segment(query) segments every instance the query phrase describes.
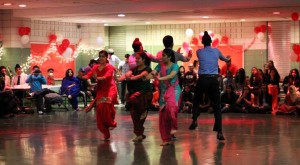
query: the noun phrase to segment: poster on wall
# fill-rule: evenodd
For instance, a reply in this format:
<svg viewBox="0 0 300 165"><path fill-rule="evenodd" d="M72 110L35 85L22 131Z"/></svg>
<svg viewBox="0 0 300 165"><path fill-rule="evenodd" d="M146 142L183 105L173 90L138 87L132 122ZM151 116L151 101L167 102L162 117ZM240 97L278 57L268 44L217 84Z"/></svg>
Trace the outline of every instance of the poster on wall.
<svg viewBox="0 0 300 165"><path fill-rule="evenodd" d="M32 60L30 68L30 72L32 72L32 68L36 65L39 66L44 76L47 76L47 70L50 68L54 69L54 75L55 79L61 79L65 77L66 70L70 68L71 69L76 73L76 71L74 71L75 67L75 61L71 58L68 59L70 60L66 60L66 56L59 54L56 50L56 45L52 45L48 43L49 44L32 43L31 46L31 56ZM74 46L70 45L69 47L73 49L74 51Z"/></svg>
<svg viewBox="0 0 300 165"><path fill-rule="evenodd" d="M238 45L230 46L225 45L223 46L218 46L218 48L222 53L225 57L230 55L232 63L236 65L238 68L242 68L244 67L243 60L244 59L243 56L244 56L243 51L243 47L242 45ZM193 63L194 60L198 60L196 52L199 49L203 48L203 46L193 46L191 47L193 51L193 55L190 61L188 62L183 63L184 68L185 66L186 72L188 69L188 65L189 63ZM223 61L219 60L218 62L220 69L223 65L227 64Z"/></svg>

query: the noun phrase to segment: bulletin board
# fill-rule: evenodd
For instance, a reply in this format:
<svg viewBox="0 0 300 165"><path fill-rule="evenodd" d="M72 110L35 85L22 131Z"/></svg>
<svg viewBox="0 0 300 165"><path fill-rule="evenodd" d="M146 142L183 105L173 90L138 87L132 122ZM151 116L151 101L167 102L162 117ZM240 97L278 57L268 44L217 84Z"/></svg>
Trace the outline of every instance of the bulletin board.
<svg viewBox="0 0 300 165"><path fill-rule="evenodd" d="M244 62L243 64L244 58L243 47L242 45L238 45L230 46L225 45L223 46L218 46L218 48L225 57L229 55L231 56L231 60L233 64L234 64L239 68L243 68L244 66ZM199 49L203 48L203 46L192 46L193 54L192 58L191 58L190 62L187 62L183 63L183 65L185 68L185 70L188 70L188 65L189 63L193 63L194 60L198 60L196 52ZM220 69L224 64L225 66L225 62L220 60L218 62Z"/></svg>
<svg viewBox="0 0 300 165"><path fill-rule="evenodd" d="M51 50L51 45L49 44L42 44L32 43L31 46L31 58L33 59L30 65L30 72L32 72L32 70L33 66L37 65L40 67L41 71L44 76L47 76L47 71L50 67L54 69L54 78L56 79L60 79L65 77L65 73L68 68L72 69L76 74L76 71L74 71L75 67L75 60L73 59L74 60L65 61L63 55L58 54L56 51ZM70 44L70 46L74 51L74 46Z"/></svg>

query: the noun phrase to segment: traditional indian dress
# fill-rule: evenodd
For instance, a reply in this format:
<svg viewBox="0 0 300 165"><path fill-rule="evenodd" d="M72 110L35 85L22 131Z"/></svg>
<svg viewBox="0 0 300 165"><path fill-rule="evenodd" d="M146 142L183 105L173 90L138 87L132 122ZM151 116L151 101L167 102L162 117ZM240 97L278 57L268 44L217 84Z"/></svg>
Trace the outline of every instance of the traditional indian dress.
<svg viewBox="0 0 300 165"><path fill-rule="evenodd" d="M160 82L159 86L160 96L159 103L160 107L159 118L159 127L161 135L163 142L168 142L172 139L171 130L177 130L178 128L177 124L178 102L180 94L180 93L175 91L180 91L180 87L178 83L177 73L171 80L163 81ZM160 76L163 77L169 74L173 71L174 71L178 72L179 68L180 67L176 64L172 64L172 66L168 68L163 64L163 65L160 64L156 66L155 71L160 72Z"/></svg>
<svg viewBox="0 0 300 165"><path fill-rule="evenodd" d="M144 129L143 125L146 119L148 112L152 99L152 90L150 82L150 80L145 81L141 79L137 80L134 80L128 81L128 85L130 85L130 88L128 88L128 92L126 102L129 106L129 111L130 109L131 116L133 123L134 128L134 132L136 136L140 136L144 134ZM146 67L142 70L138 70L136 66L134 69L131 69L134 76L138 75L145 71L149 73L153 70L150 67Z"/></svg>
<svg viewBox="0 0 300 165"><path fill-rule="evenodd" d="M116 111L114 106L117 102L117 90L116 85L113 78L115 68L110 64L107 63L105 67L101 70L99 70L99 65L94 65L91 71L84 76L82 77L88 79L92 77L93 73L97 73L97 77L104 77L105 79L106 80L99 81L97 82L96 91L97 91L95 100L96 104L96 110L97 126L100 132L104 134L104 138L106 139L110 138L110 134L109 129L117 126L117 124L114 119L115 119L115 117Z"/></svg>

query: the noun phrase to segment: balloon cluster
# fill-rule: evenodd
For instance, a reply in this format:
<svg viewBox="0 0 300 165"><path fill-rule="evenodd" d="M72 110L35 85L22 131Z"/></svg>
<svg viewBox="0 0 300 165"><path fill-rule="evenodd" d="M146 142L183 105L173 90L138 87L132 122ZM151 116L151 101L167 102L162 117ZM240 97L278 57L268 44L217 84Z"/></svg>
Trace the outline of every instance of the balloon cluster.
<svg viewBox="0 0 300 165"><path fill-rule="evenodd" d="M29 40L29 35L31 31L31 28L27 27L19 27L18 30L18 32L21 37L21 43L25 45L26 44L28 43L30 39Z"/></svg>
<svg viewBox="0 0 300 165"><path fill-rule="evenodd" d="M66 58L66 59L71 57L73 53L73 50L70 46L69 48L70 44L70 41L67 39L63 39L61 44L59 45L57 45L57 52L65 58ZM54 34L51 34L47 37L49 37L49 43L54 43L52 42L56 43L56 42L61 39L58 39L62 37L59 36L58 38L59 33L58 35Z"/></svg>
<svg viewBox="0 0 300 165"><path fill-rule="evenodd" d="M272 32L271 31L271 30L270 26L267 26L263 24L264 25L256 26L254 29L254 31L257 35L257 39L260 39L258 40L263 41L264 37L264 34L268 28L268 33Z"/></svg>

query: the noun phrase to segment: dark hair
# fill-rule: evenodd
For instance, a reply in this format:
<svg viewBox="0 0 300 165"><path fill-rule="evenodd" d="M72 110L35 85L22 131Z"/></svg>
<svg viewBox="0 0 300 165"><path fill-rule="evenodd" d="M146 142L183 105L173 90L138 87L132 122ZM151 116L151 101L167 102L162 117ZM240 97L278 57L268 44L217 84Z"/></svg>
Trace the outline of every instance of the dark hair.
<svg viewBox="0 0 300 165"><path fill-rule="evenodd" d="M172 48L174 44L173 39L173 37L169 35L166 35L163 39L163 43L165 48Z"/></svg>
<svg viewBox="0 0 300 165"><path fill-rule="evenodd" d="M295 71L296 73L296 79L300 79L299 73L298 69L294 68L295 69L291 69L290 72L289 76L291 77L292 76L292 72Z"/></svg>
<svg viewBox="0 0 300 165"><path fill-rule="evenodd" d="M246 76L245 70L242 68L238 69L238 71L236 72L235 79L236 84L237 83L244 84Z"/></svg>
<svg viewBox="0 0 300 165"><path fill-rule="evenodd" d="M93 59L91 59L89 63L89 65L93 64L93 63L97 64L97 61Z"/></svg>
<svg viewBox="0 0 300 165"><path fill-rule="evenodd" d="M33 65L33 70L38 69L40 69L40 67L36 65L34 67Z"/></svg>
<svg viewBox="0 0 300 165"><path fill-rule="evenodd" d="M193 62L193 66L196 67L197 62L199 66L199 64L198 60L194 60Z"/></svg>
<svg viewBox="0 0 300 165"><path fill-rule="evenodd" d="M68 73L70 70L72 71L72 78L74 75L74 73L72 69L69 68L69 70L68 68L65 74L65 78L68 77L70 77Z"/></svg>
<svg viewBox="0 0 300 165"><path fill-rule="evenodd" d="M15 69L15 70L19 68L21 68L19 64L16 64Z"/></svg>
<svg viewBox="0 0 300 165"><path fill-rule="evenodd" d="M146 61L144 62L146 66L150 66L151 62L150 58L148 56L145 52L142 52L135 54L138 55L143 59Z"/></svg>
<svg viewBox="0 0 300 165"><path fill-rule="evenodd" d="M51 71L54 72L54 69L53 68L49 68L47 71L47 72Z"/></svg>
<svg viewBox="0 0 300 165"><path fill-rule="evenodd" d="M139 38L135 38L135 39L132 44L132 49L133 47L134 52L138 52L139 51L141 46L142 46L142 44L139 40Z"/></svg>
<svg viewBox="0 0 300 165"><path fill-rule="evenodd" d="M104 54L106 57L107 58L108 58L108 54L106 50L101 50L99 53L99 57L100 55L100 54ZM109 63L108 59L106 62L107 63Z"/></svg>
<svg viewBox="0 0 300 165"><path fill-rule="evenodd" d="M6 69L6 67L4 66L0 66L0 72L2 69Z"/></svg>
<svg viewBox="0 0 300 165"><path fill-rule="evenodd" d="M210 46L212 41L212 40L207 31L205 31L203 36L202 39L202 44L205 46Z"/></svg>
<svg viewBox="0 0 300 165"><path fill-rule="evenodd" d="M175 63L175 58L174 51L171 49L170 49L167 48L163 50L163 54L164 53L169 57L171 57L170 61L174 63Z"/></svg>
<svg viewBox="0 0 300 165"><path fill-rule="evenodd" d="M125 54L124 58L125 57L127 59L131 56L129 54Z"/></svg>

